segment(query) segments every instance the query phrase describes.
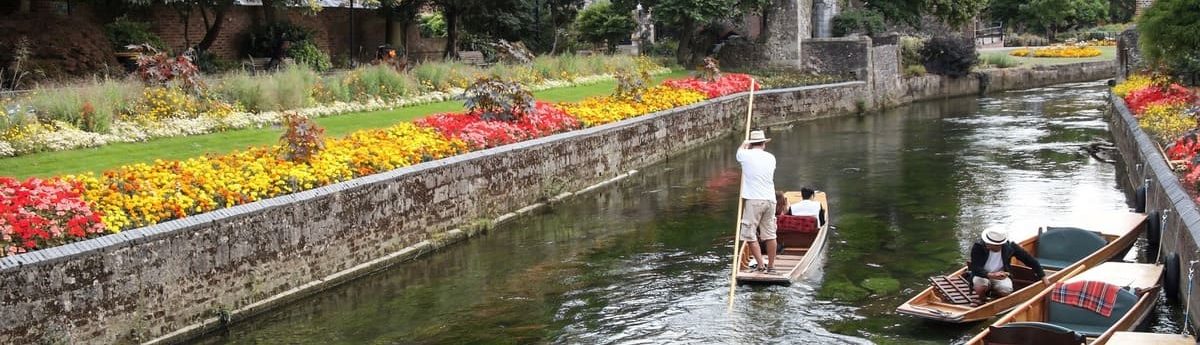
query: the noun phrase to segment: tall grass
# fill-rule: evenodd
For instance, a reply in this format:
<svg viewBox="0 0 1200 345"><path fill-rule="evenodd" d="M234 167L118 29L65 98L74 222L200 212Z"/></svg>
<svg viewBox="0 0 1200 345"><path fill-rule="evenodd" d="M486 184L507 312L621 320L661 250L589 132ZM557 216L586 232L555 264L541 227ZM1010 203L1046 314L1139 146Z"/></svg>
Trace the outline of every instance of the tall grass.
<svg viewBox="0 0 1200 345"><path fill-rule="evenodd" d="M108 79L97 79L78 87L42 88L37 89L24 102L18 101L13 103L26 103L35 110L40 120L44 122L59 121L70 124L82 130L100 133L108 133L115 119L129 110L130 106L140 95L143 87L135 81Z"/></svg>
<svg viewBox="0 0 1200 345"><path fill-rule="evenodd" d="M400 72L388 66L380 65L357 68L347 73L342 82L348 94L353 100L365 101L371 98L393 99L405 96L410 96L420 93L422 89L416 78L409 74Z"/></svg>
<svg viewBox="0 0 1200 345"><path fill-rule="evenodd" d="M251 75L244 72L233 73L222 78L221 82L214 87L213 91L222 99L231 103L236 102L250 111L276 111L299 108L310 106L314 103L312 92L318 81L319 76L305 65L299 64L293 64L278 72L264 75Z"/></svg>
<svg viewBox="0 0 1200 345"><path fill-rule="evenodd" d="M414 68L411 72L422 85L426 91L444 90L454 87L464 87L471 81L486 74L475 66L465 64L457 61L449 61L443 62L424 63Z"/></svg>

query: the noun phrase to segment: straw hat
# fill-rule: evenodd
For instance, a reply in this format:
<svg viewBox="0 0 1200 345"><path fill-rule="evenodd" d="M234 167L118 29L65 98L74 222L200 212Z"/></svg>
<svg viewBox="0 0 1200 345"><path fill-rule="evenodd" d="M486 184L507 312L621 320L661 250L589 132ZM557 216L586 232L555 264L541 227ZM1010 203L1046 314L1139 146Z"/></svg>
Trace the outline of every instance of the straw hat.
<svg viewBox="0 0 1200 345"><path fill-rule="evenodd" d="M988 229L983 232L981 236L984 243L991 245L1001 245L1007 242L1007 233L1000 230L992 229Z"/></svg>
<svg viewBox="0 0 1200 345"><path fill-rule="evenodd" d="M749 137L746 141L746 143L757 143L770 141L772 139L766 138L763 130L754 130L750 132Z"/></svg>

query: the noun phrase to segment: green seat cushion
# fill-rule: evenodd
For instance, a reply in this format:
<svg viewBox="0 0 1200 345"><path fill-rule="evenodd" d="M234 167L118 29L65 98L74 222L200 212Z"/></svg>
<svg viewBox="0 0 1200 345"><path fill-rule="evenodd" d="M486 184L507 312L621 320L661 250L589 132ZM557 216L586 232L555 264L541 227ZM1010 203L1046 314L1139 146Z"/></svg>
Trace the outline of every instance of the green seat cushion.
<svg viewBox="0 0 1200 345"><path fill-rule="evenodd" d="M1038 258L1039 264L1045 269L1057 270L1061 270L1073 264L1075 261L1059 260L1044 258Z"/></svg>
<svg viewBox="0 0 1200 345"><path fill-rule="evenodd" d="M1092 336L1099 335L1116 323L1129 312L1138 301L1138 297L1133 293L1124 289L1117 291L1116 300L1110 315L1106 317L1091 310L1081 308L1066 304L1055 302L1048 297L1044 297L1047 304L1047 318L1046 322L1071 329L1081 334Z"/></svg>
<svg viewBox="0 0 1200 345"><path fill-rule="evenodd" d="M1088 337L1097 337L1103 334L1111 325L1106 326L1065 323L1051 323L1054 325L1066 328Z"/></svg>
<svg viewBox="0 0 1200 345"><path fill-rule="evenodd" d="M1082 229L1070 227L1050 227L1038 235L1036 255L1040 265L1047 266L1047 262L1058 265L1052 269L1062 269L1090 255L1106 245L1107 241L1102 237L1094 232Z"/></svg>

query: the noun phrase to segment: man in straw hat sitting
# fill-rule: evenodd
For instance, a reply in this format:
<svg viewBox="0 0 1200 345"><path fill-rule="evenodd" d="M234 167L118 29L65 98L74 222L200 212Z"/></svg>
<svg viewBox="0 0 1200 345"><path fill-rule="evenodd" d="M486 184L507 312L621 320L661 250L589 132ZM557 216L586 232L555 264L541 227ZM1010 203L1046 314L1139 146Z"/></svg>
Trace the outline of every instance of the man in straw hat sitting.
<svg viewBox="0 0 1200 345"><path fill-rule="evenodd" d="M1046 286L1050 285L1046 279L1046 275L1038 260L1027 252L1019 245L1008 240L1007 232L995 229L988 229L983 232L980 240L972 245L968 266L975 292L981 303L987 300L989 289L994 289L998 296L1006 296L1014 291L1013 284L1010 278L1011 260L1014 256L1020 261L1033 270L1037 278L1041 279Z"/></svg>
<svg viewBox="0 0 1200 345"><path fill-rule="evenodd" d="M776 166L776 158L770 153L765 151L766 144L769 140L761 130L750 131L749 137L736 152L736 159L742 165L741 198L746 200L740 222L740 239L747 242L757 265L755 269L770 274L775 274L774 265L776 253L776 198L773 177ZM768 258L764 266L759 241L765 241Z"/></svg>

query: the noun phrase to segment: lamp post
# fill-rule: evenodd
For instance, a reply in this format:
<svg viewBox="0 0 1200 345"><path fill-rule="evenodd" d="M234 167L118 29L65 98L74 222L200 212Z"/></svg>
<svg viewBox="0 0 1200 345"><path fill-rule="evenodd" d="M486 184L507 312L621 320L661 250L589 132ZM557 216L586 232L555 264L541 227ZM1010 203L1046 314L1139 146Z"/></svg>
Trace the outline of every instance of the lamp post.
<svg viewBox="0 0 1200 345"><path fill-rule="evenodd" d="M355 17L355 0L350 0L349 15L349 51L350 61L351 67L355 67L357 62L356 57L354 53L355 49L355 27L354 23Z"/></svg>

